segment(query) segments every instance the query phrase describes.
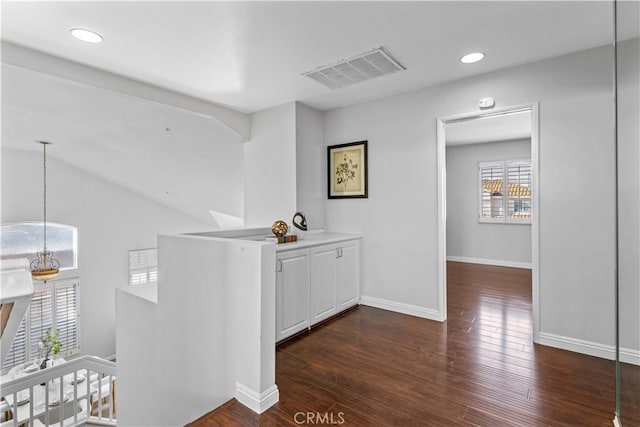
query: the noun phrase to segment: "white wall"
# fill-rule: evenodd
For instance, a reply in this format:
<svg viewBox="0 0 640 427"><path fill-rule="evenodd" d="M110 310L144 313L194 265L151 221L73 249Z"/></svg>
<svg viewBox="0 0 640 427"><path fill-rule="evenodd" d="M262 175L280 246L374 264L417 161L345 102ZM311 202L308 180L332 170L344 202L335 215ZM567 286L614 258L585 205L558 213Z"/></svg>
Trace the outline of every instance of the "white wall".
<svg viewBox="0 0 640 427"><path fill-rule="evenodd" d="M55 56L2 40L0 48L2 52L2 63L21 68L31 70L82 84L104 89L111 92L123 93L135 98L148 100L159 105L168 106L187 111L203 114L221 122L235 131L244 141L250 137L250 130L249 115L199 99L171 91L122 76Z"/></svg>
<svg viewBox="0 0 640 427"><path fill-rule="evenodd" d="M362 295L431 310L437 310L438 292L437 285L437 255L436 202L435 113L428 113L424 92L418 91L324 112L324 140L326 146L356 141L368 140L368 199L331 199L326 202L326 230L363 234L362 255Z"/></svg>
<svg viewBox="0 0 640 427"><path fill-rule="evenodd" d="M279 400L275 378L275 245L237 239L223 239L198 235L160 235L158 249L160 262L157 299L150 301L120 290L117 296L117 328L119 392L118 423L125 426L170 426L185 425L234 397L257 412L261 412Z"/></svg>
<svg viewBox="0 0 640 427"><path fill-rule="evenodd" d="M326 149L323 143L322 133L323 129L321 112L298 102L293 102L254 113L251 117L251 140L244 144L245 178L245 228L269 226L277 219L281 219L291 226L292 217L296 211L304 211L309 229L321 229L324 225L324 201L326 197L325 183L322 179L322 160Z"/></svg>
<svg viewBox="0 0 640 427"><path fill-rule="evenodd" d="M289 224L291 219L296 211L296 157L295 102L286 104L261 111L251 115L251 140L244 144L245 180L245 192L244 205L245 227L271 226L274 221L280 219L285 221Z"/></svg>
<svg viewBox="0 0 640 427"><path fill-rule="evenodd" d="M506 263L531 264L531 253L532 245L530 224L512 224L480 223L478 219L479 201L479 187L478 162L489 161L531 158L531 139L518 140L446 147L447 199L447 256L469 258Z"/></svg>
<svg viewBox="0 0 640 427"><path fill-rule="evenodd" d="M296 172L297 194L297 210L304 211L309 229L322 229L324 225L324 204L327 196L326 181L322 180L323 175L322 171L323 161L326 155L326 149L323 142L323 136L322 113L319 111L300 103L296 102L295 128L296 132Z"/></svg>
<svg viewBox="0 0 640 427"><path fill-rule="evenodd" d="M211 219L210 209L238 217L243 215L243 149L239 135L212 116L176 106L173 102L186 102L189 98L94 69L14 46L33 61L16 66L2 62L2 147L41 153L41 147L32 142L44 138L56 144L49 152L50 156L178 211L206 222ZM229 111L230 117L245 117L248 125L248 116L212 106L211 112ZM193 99L193 104L179 104L196 108L207 104ZM2 61L15 59L15 49L8 49L13 53L6 58L3 51ZM57 76L61 70L76 70L73 74ZM35 70L28 69L37 63Z"/></svg>
<svg viewBox="0 0 640 427"><path fill-rule="evenodd" d="M78 269L73 271L63 271L59 277L80 277L81 353L101 356L115 355L115 302L114 289L128 285L128 250L155 247L157 234L163 232L198 231L215 227L168 208L52 158L47 158L47 173L48 221L72 225L78 227ZM2 223L21 221L42 221L42 154L2 148Z"/></svg>
<svg viewBox="0 0 640 427"><path fill-rule="evenodd" d="M357 232L365 235L363 242L363 294L429 310L438 310L437 261L436 118L477 111L477 100L485 96L495 97L497 107L540 101L540 331L550 337L569 338L611 346L614 342L614 232L613 187L614 163L612 110L612 48L603 47L373 101L325 112L324 133L325 145L361 140L369 140L369 198L362 200L329 200L326 204L326 228L333 231ZM637 122L637 111L625 111L629 118L628 127Z"/></svg>

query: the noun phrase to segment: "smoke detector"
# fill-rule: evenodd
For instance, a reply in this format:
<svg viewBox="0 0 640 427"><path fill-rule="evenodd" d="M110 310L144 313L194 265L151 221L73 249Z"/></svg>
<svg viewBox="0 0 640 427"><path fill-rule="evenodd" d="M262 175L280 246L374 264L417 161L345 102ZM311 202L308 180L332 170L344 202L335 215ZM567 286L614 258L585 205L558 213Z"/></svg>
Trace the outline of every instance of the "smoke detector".
<svg viewBox="0 0 640 427"><path fill-rule="evenodd" d="M337 89L367 80L404 70L406 69L380 47L339 62L329 65L319 67L311 71L302 74L318 82L331 89Z"/></svg>

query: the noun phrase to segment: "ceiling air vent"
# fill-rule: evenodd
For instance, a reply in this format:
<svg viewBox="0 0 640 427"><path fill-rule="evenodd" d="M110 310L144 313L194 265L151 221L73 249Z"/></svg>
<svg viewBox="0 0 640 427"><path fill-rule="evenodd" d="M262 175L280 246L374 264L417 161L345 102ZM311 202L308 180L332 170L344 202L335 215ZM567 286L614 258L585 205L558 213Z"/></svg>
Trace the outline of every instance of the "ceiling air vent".
<svg viewBox="0 0 640 427"><path fill-rule="evenodd" d="M303 74L331 89L337 89L377 77L406 69L395 60L380 47L373 50L339 62L334 64L320 67Z"/></svg>

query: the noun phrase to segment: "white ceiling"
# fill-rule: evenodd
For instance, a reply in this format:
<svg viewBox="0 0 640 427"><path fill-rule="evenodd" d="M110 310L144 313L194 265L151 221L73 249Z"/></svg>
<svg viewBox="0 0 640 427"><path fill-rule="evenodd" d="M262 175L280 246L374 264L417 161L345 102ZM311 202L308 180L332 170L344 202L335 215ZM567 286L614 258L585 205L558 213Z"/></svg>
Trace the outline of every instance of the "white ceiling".
<svg viewBox="0 0 640 427"><path fill-rule="evenodd" d="M2 2L2 39L246 112L251 112L296 100L322 110L346 105L370 99L611 43L612 39L612 3L603 1L423 2L245 2L150 2L8 2ZM384 48L408 70L336 90L330 90L300 74L380 46ZM75 26L93 29L104 36L102 44L83 43L72 38L68 31ZM487 59L477 64L463 65L457 59L470 51L484 51ZM638 37L637 25L630 25L622 38Z"/></svg>
<svg viewBox="0 0 640 427"><path fill-rule="evenodd" d="M156 103L4 64L2 68L2 147L26 151L41 152L41 146L34 141L45 140L55 142L47 151L47 156L55 158L205 222L214 223L209 211L213 210L241 217L243 201L243 145L239 144L237 134L215 119ZM61 173L52 169L51 174Z"/></svg>
<svg viewBox="0 0 640 427"><path fill-rule="evenodd" d="M296 100L324 110L611 43L612 37L612 2L367 2L96 2L92 1L42 2L1 1L3 40L241 111L251 112ZM46 67L30 69L4 61L2 68L2 147L39 152L35 139L55 141L48 155L204 221L213 221L210 211L239 217L243 216L242 149L239 136L209 114L198 114L133 95L75 77L63 78ZM382 46L408 70L333 91L306 77L301 73ZM638 37L638 1L620 3L621 15L631 23L622 26L621 38ZM86 44L72 38L67 31L75 27L91 28L105 36L103 44ZM485 61L470 65L460 64L459 57L474 50L487 53ZM113 81L104 72L99 83Z"/></svg>

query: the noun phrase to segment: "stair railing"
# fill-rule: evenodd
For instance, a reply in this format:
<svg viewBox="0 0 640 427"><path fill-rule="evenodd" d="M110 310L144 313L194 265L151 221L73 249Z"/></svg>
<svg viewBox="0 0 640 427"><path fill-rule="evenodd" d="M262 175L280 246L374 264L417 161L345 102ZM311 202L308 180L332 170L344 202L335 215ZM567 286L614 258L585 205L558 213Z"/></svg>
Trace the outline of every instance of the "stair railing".
<svg viewBox="0 0 640 427"><path fill-rule="evenodd" d="M36 427L46 426L55 427L81 426L88 422L99 425L116 426L116 363L93 356L83 356L78 358L30 373L21 373L16 377L3 383L1 394L6 412L6 421L0 423L0 427L17 427L25 425Z"/></svg>

